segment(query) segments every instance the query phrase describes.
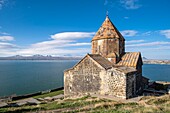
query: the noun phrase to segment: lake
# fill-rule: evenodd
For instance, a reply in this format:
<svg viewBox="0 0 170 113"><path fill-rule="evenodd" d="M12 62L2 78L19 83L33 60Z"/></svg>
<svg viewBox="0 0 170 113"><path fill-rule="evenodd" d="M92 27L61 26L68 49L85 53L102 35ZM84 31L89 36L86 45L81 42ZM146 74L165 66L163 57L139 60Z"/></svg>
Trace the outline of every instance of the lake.
<svg viewBox="0 0 170 113"><path fill-rule="evenodd" d="M66 61L60 60L49 61L47 60L40 61L22 60L16 60L12 61L0 61L0 96L8 96L14 94L20 95L25 94L32 93L40 91L62 87L63 85L63 71L66 69L70 68L78 62L79 61L74 61L64 60ZM143 75L144 75L152 80L170 81L170 65L149 64L144 64L143 67Z"/></svg>

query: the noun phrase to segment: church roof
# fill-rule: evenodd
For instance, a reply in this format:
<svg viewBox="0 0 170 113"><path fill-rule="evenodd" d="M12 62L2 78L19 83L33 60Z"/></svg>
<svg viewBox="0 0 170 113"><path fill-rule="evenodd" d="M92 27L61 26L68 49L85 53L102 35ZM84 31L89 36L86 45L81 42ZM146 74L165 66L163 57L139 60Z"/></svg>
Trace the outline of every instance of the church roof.
<svg viewBox="0 0 170 113"><path fill-rule="evenodd" d="M75 68L73 67L75 67L83 61L86 57L90 57L92 60L98 64L103 68L107 70L113 68L114 68L119 71L126 73L129 73L136 72L136 69L133 67L126 65L124 65L120 64L125 62L122 62L126 59L124 59L117 64L118 65L113 65L110 61L103 57L99 54L87 54L85 57L74 66L71 68L67 70L65 70L65 72L71 70ZM126 54L129 55L129 54L130 53Z"/></svg>
<svg viewBox="0 0 170 113"><path fill-rule="evenodd" d="M90 57L103 67L103 68L108 69L112 67L112 63L105 58L98 54L88 54Z"/></svg>
<svg viewBox="0 0 170 113"><path fill-rule="evenodd" d="M119 65L114 66L110 61L98 54L88 54L91 58L104 68L107 70L107 69L111 69L112 67L116 69L117 70L121 71L125 73L129 73L134 72L137 70L135 68L122 65L123 66L117 66Z"/></svg>
<svg viewBox="0 0 170 113"><path fill-rule="evenodd" d="M121 34L114 25L111 21L107 15L106 18L102 25L99 29L96 34L93 38L92 41L102 39L119 38L120 38L124 40L123 36Z"/></svg>
<svg viewBox="0 0 170 113"><path fill-rule="evenodd" d="M141 58L141 53L139 52L128 52L124 54L121 59L117 64L117 65L124 66L133 67L137 67L139 59Z"/></svg>
<svg viewBox="0 0 170 113"><path fill-rule="evenodd" d="M132 67L122 66L113 66L113 67L122 72L127 73L132 73L138 71L136 69Z"/></svg>

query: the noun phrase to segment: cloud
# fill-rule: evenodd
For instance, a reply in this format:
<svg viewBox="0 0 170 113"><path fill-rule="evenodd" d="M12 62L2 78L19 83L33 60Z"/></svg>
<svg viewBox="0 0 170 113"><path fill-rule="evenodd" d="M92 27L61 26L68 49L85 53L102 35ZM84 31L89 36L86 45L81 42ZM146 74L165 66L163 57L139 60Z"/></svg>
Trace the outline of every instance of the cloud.
<svg viewBox="0 0 170 113"><path fill-rule="evenodd" d="M64 32L62 33L58 33L54 35L51 35L51 38L54 39L66 40L75 39L86 38L90 37L90 38L94 36L95 32Z"/></svg>
<svg viewBox="0 0 170 113"><path fill-rule="evenodd" d="M170 50L170 46L162 46L158 47L154 48L154 49L159 50Z"/></svg>
<svg viewBox="0 0 170 113"><path fill-rule="evenodd" d="M125 31L121 31L121 34L126 37L130 37L135 36L138 32L134 30L123 30Z"/></svg>
<svg viewBox="0 0 170 113"><path fill-rule="evenodd" d="M3 56L9 56L16 55L17 51L19 51L21 48L18 46L14 44L8 43L4 43L0 42L0 55Z"/></svg>
<svg viewBox="0 0 170 113"><path fill-rule="evenodd" d="M138 40L136 44L135 42L133 43L129 43L125 45L126 49L126 51L136 52L137 51L141 52L143 56L146 56L144 57L155 59L155 58L158 59L170 59L169 55L170 57L170 54L168 52L170 49L170 42L166 41L160 41L162 42L157 41L149 42L145 42L146 40L143 42L139 40L139 42Z"/></svg>
<svg viewBox="0 0 170 113"><path fill-rule="evenodd" d="M46 48L44 49L51 48L56 48L56 47L58 48L72 46L82 46L91 45L88 43L84 43L86 42L81 43L77 43L78 38L79 39L86 38L92 38L94 36L95 32L62 32L64 33L60 33L52 35L51 34L51 39L53 39L49 41L45 41L37 43L31 45L31 47L36 48L41 48L39 49Z"/></svg>
<svg viewBox="0 0 170 113"><path fill-rule="evenodd" d="M0 0L0 8L1 10L4 4L7 0Z"/></svg>
<svg viewBox="0 0 170 113"><path fill-rule="evenodd" d="M146 43L132 44L126 45L126 47L142 47L155 46L159 46L166 45L170 45L170 42L163 42L165 41L160 42L156 41L157 42L150 42Z"/></svg>
<svg viewBox="0 0 170 113"><path fill-rule="evenodd" d="M67 49L61 48L58 48L54 49L48 49L48 51L39 50L35 49L36 50L30 49L25 49L17 52L17 54L26 55L33 55L38 54L45 55L49 55L62 56L70 54L73 56L80 56L85 55L85 54L90 52L90 48L81 48Z"/></svg>
<svg viewBox="0 0 170 113"><path fill-rule="evenodd" d="M128 41L125 41L125 44L131 44L144 42L146 40L132 40Z"/></svg>
<svg viewBox="0 0 170 113"><path fill-rule="evenodd" d="M142 6L138 4L138 0L120 0L120 2L125 9L137 9L141 7Z"/></svg>
<svg viewBox="0 0 170 113"><path fill-rule="evenodd" d="M70 40L52 40L50 41L45 41L37 43L31 45L31 47L38 48L42 48L55 47L61 47L69 43L74 42L76 41Z"/></svg>
<svg viewBox="0 0 170 113"><path fill-rule="evenodd" d="M0 42L0 49L12 49L16 48L14 49L19 48L17 45L9 43L6 43Z"/></svg>
<svg viewBox="0 0 170 113"><path fill-rule="evenodd" d="M124 19L129 19L129 17L125 16Z"/></svg>
<svg viewBox="0 0 170 113"><path fill-rule="evenodd" d="M8 33L4 32L0 32L1 35L11 35Z"/></svg>
<svg viewBox="0 0 170 113"><path fill-rule="evenodd" d="M92 36L96 33L92 32L62 32L64 33L60 33L52 35L51 34L51 38L52 40L40 42L33 44L28 47L25 48L18 51L17 50L17 54L22 55L32 55L36 54L49 55L65 55L70 54L75 56L79 56L84 55L89 52L90 52L90 47L91 43L89 42L82 42L82 43L77 41L78 39L87 38L92 38Z"/></svg>
<svg viewBox="0 0 170 113"><path fill-rule="evenodd" d="M0 36L0 41L13 41L14 39L14 37L10 36Z"/></svg>
<svg viewBox="0 0 170 113"><path fill-rule="evenodd" d="M95 32L62 32L64 33L60 33L52 35L51 36L51 40L45 41L40 42L32 44L26 47L21 47L14 44L8 43L4 43L0 42L0 52L1 56L21 55L32 55L36 54L49 55L53 55L60 56L67 55L80 56L85 55L85 54L90 52L90 47L91 43L89 42L80 42L77 40L84 38L91 38L94 36ZM0 39L2 41L7 41L12 40L15 39L10 36L1 36Z"/></svg>
<svg viewBox="0 0 170 113"><path fill-rule="evenodd" d="M68 46L90 46L92 44L90 43L76 43L72 44L68 44Z"/></svg>
<svg viewBox="0 0 170 113"><path fill-rule="evenodd" d="M166 38L170 38L170 29L166 30L162 30L161 29L160 34L165 36Z"/></svg>
<svg viewBox="0 0 170 113"><path fill-rule="evenodd" d="M89 39L93 37L95 33L93 32L62 32L64 33L59 33L51 35L50 40L34 43L28 46L18 46L12 43L0 42L0 55L3 56L22 55L32 55L39 54L46 55L65 56L69 55L76 56L83 56L87 53L90 53L91 49L91 44L90 42L81 40L81 42L78 40L84 38ZM140 51L145 54L147 51L149 55L150 54L154 53L151 51L154 50L158 52L165 51L169 50L170 46L170 42L166 41L160 41L162 42L157 41L151 42L147 42L147 40L138 39L140 40L130 40L125 42L126 44L126 50L133 51ZM129 36L135 36L137 33L137 31L133 30L124 30L124 35Z"/></svg>
<svg viewBox="0 0 170 113"><path fill-rule="evenodd" d="M152 35L150 34L154 32L150 31L146 31L148 32L145 32L141 35L146 36Z"/></svg>

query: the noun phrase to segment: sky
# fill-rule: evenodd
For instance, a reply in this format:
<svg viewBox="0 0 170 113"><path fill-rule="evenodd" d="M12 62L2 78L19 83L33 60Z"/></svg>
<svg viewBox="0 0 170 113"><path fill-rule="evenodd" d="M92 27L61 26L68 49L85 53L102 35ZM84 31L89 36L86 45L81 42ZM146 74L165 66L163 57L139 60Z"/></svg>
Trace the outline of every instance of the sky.
<svg viewBox="0 0 170 113"><path fill-rule="evenodd" d="M108 10L109 17L113 23L123 35L126 41L126 52L136 52L140 51L145 58L152 59L170 59L170 13L169 15L170 7L170 0L0 0L0 57L8 56L21 55L26 56L38 54L44 55L63 56L83 56L91 52L91 41L93 37L99 28L102 24L106 17L106 13Z"/></svg>

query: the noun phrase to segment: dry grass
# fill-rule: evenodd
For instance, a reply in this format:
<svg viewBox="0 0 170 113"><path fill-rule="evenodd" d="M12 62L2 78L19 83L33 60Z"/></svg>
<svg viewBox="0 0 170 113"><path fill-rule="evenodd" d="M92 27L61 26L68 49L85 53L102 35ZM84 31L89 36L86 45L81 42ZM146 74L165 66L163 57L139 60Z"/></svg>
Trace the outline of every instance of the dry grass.
<svg viewBox="0 0 170 113"><path fill-rule="evenodd" d="M88 96L76 99L69 99L58 101L51 102L46 104L41 104L37 106L26 106L18 107L2 108L1 107L0 112L21 112L40 111L44 111L49 110L47 111L62 112L67 112L71 113L80 112L102 113L150 113L155 112L153 113L161 112L166 113L170 113L170 95L166 95L158 97L151 96L143 97L139 102L135 103L122 103L110 100L104 99L95 98Z"/></svg>

